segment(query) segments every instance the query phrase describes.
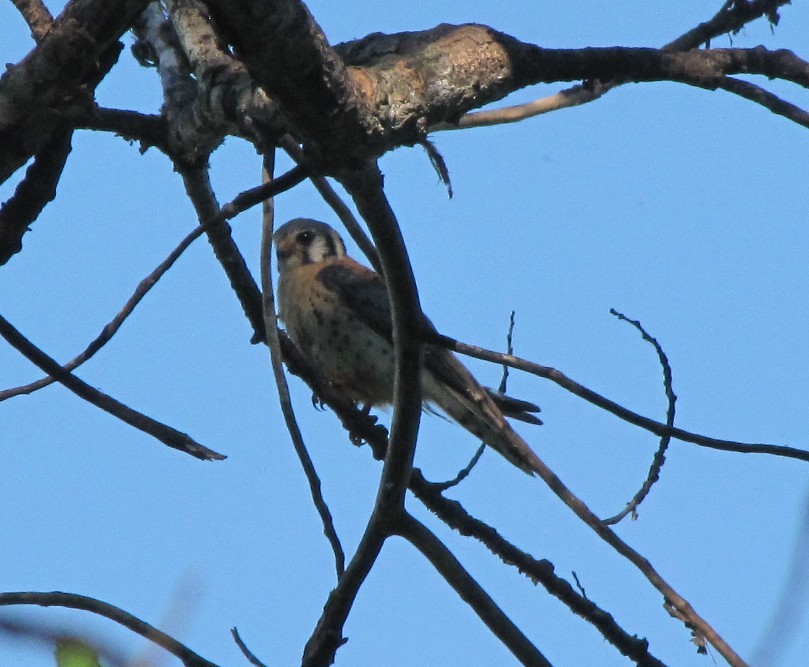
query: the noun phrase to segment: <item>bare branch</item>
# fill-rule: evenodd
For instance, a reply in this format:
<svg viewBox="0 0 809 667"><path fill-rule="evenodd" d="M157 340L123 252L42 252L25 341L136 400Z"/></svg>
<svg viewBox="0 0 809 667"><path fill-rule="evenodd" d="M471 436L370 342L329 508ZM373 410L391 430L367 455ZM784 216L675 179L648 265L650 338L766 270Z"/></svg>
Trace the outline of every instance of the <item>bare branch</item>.
<svg viewBox="0 0 809 667"><path fill-rule="evenodd" d="M469 515L458 502L444 498L439 486L426 481L419 469L413 468L408 486L420 500L445 523L463 535L474 537L506 563L514 566L533 581L540 583L552 594L593 625L623 653L642 665L661 667L662 663L648 653L648 643L624 631L613 618L590 601L577 594L567 582L553 574L553 566L547 561L536 560L507 541L493 528ZM280 338L288 366L308 383L321 399L334 410L353 440L361 439L368 443L376 459L383 460L388 447L387 432L376 420L357 408L335 391L331 384L326 383L291 344L284 333Z"/></svg>
<svg viewBox="0 0 809 667"><path fill-rule="evenodd" d="M140 143L140 149L141 153L145 152L149 147L153 146L167 155L171 156L171 149L169 145L166 122L164 117L117 109L103 108L93 105L88 109L84 108L68 110L65 115L75 129L85 129L99 131L113 132L128 141L136 141Z"/></svg>
<svg viewBox="0 0 809 667"><path fill-rule="evenodd" d="M217 259L223 267L233 289L254 331L253 341L263 340L265 336L260 292L231 234L231 228L225 221L210 184L206 163L181 169L181 175L188 195L195 209L199 222L206 222L206 233Z"/></svg>
<svg viewBox="0 0 809 667"><path fill-rule="evenodd" d="M4 181L48 141L52 132L61 122L53 107L71 101L86 99L115 61L119 52L118 39L128 27L131 21L147 4L147 0L72 0L34 50L16 65L9 65L0 79L0 144L5 148L0 153L0 183Z"/></svg>
<svg viewBox="0 0 809 667"><path fill-rule="evenodd" d="M36 153L33 164L27 169L25 176L17 187L13 196L0 207L0 265L5 264L11 257L22 249L22 237L47 204L55 198L57 185L61 176L68 156L72 148L71 141L73 132L69 129L60 129L54 131L47 143Z"/></svg>
<svg viewBox="0 0 809 667"><path fill-rule="evenodd" d="M443 497L441 486L427 481L419 469L414 469L410 484L410 488L423 504L447 525L462 535L472 537L480 542L505 563L516 568L533 582L541 584L547 591L592 625L613 645L622 653L644 667L664 667L663 663L649 653L648 642L628 633L616 622L612 616L575 590L567 581L555 574L553 564L546 560L538 560L515 546L499 534L495 528L470 515L459 502Z"/></svg>
<svg viewBox="0 0 809 667"><path fill-rule="evenodd" d="M246 645L242 639L236 627L231 629L231 633L237 645L250 664L254 665L254 667L267 667L264 663L260 661L250 649Z"/></svg>
<svg viewBox="0 0 809 667"><path fill-rule="evenodd" d="M551 663L545 657L516 626L487 593L464 568L444 544L420 522L409 514L403 516L396 532L420 551L457 593L461 599L467 603L487 626L524 666L550 667Z"/></svg>
<svg viewBox="0 0 809 667"><path fill-rule="evenodd" d="M0 606L19 605L57 606L88 611L111 620L121 625L161 647L181 660L185 667L216 667L218 666L200 656L176 640L131 614L111 604L86 596L61 592L9 592L0 594Z"/></svg>
<svg viewBox="0 0 809 667"><path fill-rule="evenodd" d="M303 168L294 168L288 172L268 183L241 193L233 200L223 207L219 215L193 229L158 266L145 278L140 282L132 295L116 316L104 327L99 335L89 344L85 350L63 366L64 371L72 371L88 360L112 338L143 298L191 244L195 240L204 233L207 225L219 224L226 219L233 217L247 208L267 197L271 197L292 187L302 180ZM5 390L0 390L0 402L19 395L29 394L51 384L57 380L49 376L25 385Z"/></svg>
<svg viewBox="0 0 809 667"><path fill-rule="evenodd" d="M42 0L13 0L13 3L20 12L28 24L34 39L38 42L45 36L50 29L53 21L53 17Z"/></svg>
<svg viewBox="0 0 809 667"><path fill-rule="evenodd" d="M505 364L512 367L552 381L573 394L615 415L621 419L662 437L668 435L682 441L718 450L745 453L759 453L786 457L809 462L809 452L789 446L758 443L745 443L700 435L674 427L670 428L663 424L641 416L606 398L569 378L554 368L542 365L511 355L507 355L464 343L444 335L430 335L427 331L428 337L427 342L443 346L458 353L499 364Z"/></svg>
<svg viewBox="0 0 809 667"><path fill-rule="evenodd" d="M431 127L430 131L454 130L516 122L542 114L594 101L622 83L615 81L607 82L595 81L586 86L576 85L560 92L524 104L509 106L498 109L465 113L456 124L443 122ZM728 0L711 19L698 25L663 47L664 51L687 51L708 43L715 37L730 32L736 33L746 24L766 15L772 21L780 6L788 4L791 0L754 0L747 2ZM807 113L783 101L781 108L793 107L789 113L782 113L768 106L773 111L803 125ZM720 87L736 93L723 83ZM760 99L748 98L761 104Z"/></svg>
<svg viewBox="0 0 809 667"><path fill-rule="evenodd" d="M624 509L614 516L603 520L606 525L614 525L631 513L635 519L637 508L648 494L654 484L658 481L660 472L665 461L665 454L671 439L671 435L667 434L662 437L646 479L640 489L628 503ZM610 313L633 326L641 333L644 340L648 342L654 347L663 370L665 392L668 403L666 418L666 425L670 430L674 425L676 396L673 391L672 384L672 371L667 357L659 342L646 331L638 320L632 320L611 308Z"/></svg>
<svg viewBox="0 0 809 667"><path fill-rule="evenodd" d="M150 435L168 446L184 452L202 460L223 460L225 456L203 446L196 442L189 436L130 408L108 395L94 388L62 368L58 363L35 346L4 318L0 315L0 335L24 356L43 371L53 377L76 395L130 425Z"/></svg>
<svg viewBox="0 0 809 667"><path fill-rule="evenodd" d="M274 205L272 199L265 199L263 204L262 229L260 256L263 315L273 373L279 396L279 400L286 425L295 450L305 474L313 501L322 521L324 533L334 554L337 579L341 577L345 570L345 555L334 525L331 513L322 494L321 483L298 426L283 369L271 273L271 250L274 221ZM271 182L274 163L274 152L266 155L264 159L263 178L264 182Z"/></svg>
<svg viewBox="0 0 809 667"><path fill-rule="evenodd" d="M361 92L361 75L348 71L343 61L330 45L304 3L299 0L283 0L258 6L249 0L210 0L209 5L216 21L229 36L254 79L282 106L283 112L297 133L309 139L319 159L332 160L342 167L360 168L369 155L365 147L368 141L366 127L368 99Z"/></svg>
<svg viewBox="0 0 809 667"><path fill-rule="evenodd" d="M795 105L784 100L755 84L730 77L725 77L720 84L720 88L763 106L772 112L805 127L809 128L809 112Z"/></svg>
<svg viewBox="0 0 809 667"><path fill-rule="evenodd" d="M338 648L343 642L342 629L358 592L380 552L383 544L404 511L405 493L410 476L421 414L421 340L418 323L422 317L415 281L397 220L384 194L381 175L376 165L369 164L361 172L343 173L342 183L354 199L360 213L368 224L378 248L390 297L392 311L395 366L392 427L374 508L360 543L343 576L329 596L320 619L305 648L303 663L306 667L331 663Z"/></svg>

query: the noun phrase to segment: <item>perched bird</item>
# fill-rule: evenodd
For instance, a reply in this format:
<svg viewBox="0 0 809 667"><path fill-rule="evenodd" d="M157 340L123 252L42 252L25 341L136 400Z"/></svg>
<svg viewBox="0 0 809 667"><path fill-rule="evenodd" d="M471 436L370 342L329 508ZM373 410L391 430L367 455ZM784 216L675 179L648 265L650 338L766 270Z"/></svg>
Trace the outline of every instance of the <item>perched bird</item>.
<svg viewBox="0 0 809 667"><path fill-rule="evenodd" d="M393 398L394 356L392 338L392 319L388 293L383 277L347 256L343 240L328 224L299 217L284 224L274 233L279 273L278 294L279 314L290 337L309 361L343 394L352 401L370 406L390 404ZM461 425L526 473L533 474L539 460L523 439L511 428L504 416L536 424L542 423L531 413L540 411L538 406L483 388L452 352L436 345L424 344L424 369L421 378L423 397L427 404L435 404ZM423 324L425 332L436 332L426 316Z"/></svg>

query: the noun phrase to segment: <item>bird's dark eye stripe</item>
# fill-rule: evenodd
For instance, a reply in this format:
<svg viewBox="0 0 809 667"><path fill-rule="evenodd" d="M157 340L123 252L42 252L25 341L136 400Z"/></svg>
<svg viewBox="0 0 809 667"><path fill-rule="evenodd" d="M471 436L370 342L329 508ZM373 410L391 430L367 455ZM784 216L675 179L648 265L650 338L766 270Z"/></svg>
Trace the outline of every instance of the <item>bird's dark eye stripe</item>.
<svg viewBox="0 0 809 667"><path fill-rule="evenodd" d="M302 231L298 233L296 237L297 241L303 245L307 246L311 244L311 243L314 238L314 232L308 231Z"/></svg>
<svg viewBox="0 0 809 667"><path fill-rule="evenodd" d="M330 235L325 237L327 248L327 256L331 257L336 255L336 248L334 240Z"/></svg>

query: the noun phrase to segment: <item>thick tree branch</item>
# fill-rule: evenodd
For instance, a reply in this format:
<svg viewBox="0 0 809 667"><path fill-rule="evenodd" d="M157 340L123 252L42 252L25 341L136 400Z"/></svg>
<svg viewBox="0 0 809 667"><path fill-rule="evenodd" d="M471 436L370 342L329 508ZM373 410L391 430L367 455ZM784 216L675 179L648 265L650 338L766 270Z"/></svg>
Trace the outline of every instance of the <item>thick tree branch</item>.
<svg viewBox="0 0 809 667"><path fill-rule="evenodd" d="M363 148L374 133L365 124L373 121L373 115L369 113L367 91L362 91L363 82L361 73L349 71L340 56L334 51L304 3L299 0L275 0L263 3L260 7L250 0L210 0L209 5L218 24L223 29L252 76L281 106L285 115L296 132L307 139L308 147L321 159L352 168L361 168L365 159L376 157Z"/></svg>
<svg viewBox="0 0 809 667"><path fill-rule="evenodd" d="M422 408L420 382L421 360L421 340L418 323L422 318L415 281L398 224L382 188L382 178L377 166L368 164L362 171L342 174L342 183L354 200L360 213L368 224L378 248L391 302L395 365L392 427L374 507L362 539L343 576L328 598L320 619L305 648L303 664L309 667L331 663L338 648L343 642L342 629L358 592L380 552L384 542L393 531L404 511L405 495L411 472Z"/></svg>
<svg viewBox="0 0 809 667"><path fill-rule="evenodd" d="M182 169L181 174L188 195L195 209L199 222L206 223L206 233L215 255L222 266L254 331L254 339L264 340L264 323L260 291L232 237L230 225L225 222L210 184L206 163L202 163L191 167Z"/></svg>
<svg viewBox="0 0 809 667"><path fill-rule="evenodd" d="M400 521L397 532L421 552L462 599L469 605L492 632L512 653L522 664L538 667L550 667L551 663L544 656L517 627L488 594L466 570L445 545L421 523L410 515L404 515Z"/></svg>
<svg viewBox="0 0 809 667"><path fill-rule="evenodd" d="M84 103L117 57L118 49L116 42L146 5L148 0L72 0L56 20L46 35L20 63L8 67L0 79L0 147L0 183L4 181L47 142L53 129L61 123L55 107L77 102Z"/></svg>
<svg viewBox="0 0 809 667"><path fill-rule="evenodd" d="M613 81L608 83L590 81L588 86L577 85L548 96L523 104L478 112L470 112L461 117L456 124L442 123L431 127L430 131L461 129L516 122L538 115L591 102L599 98L621 83ZM771 22L777 22L779 7L790 2L790 0L760 0L744 1L728 0L711 19L700 24L664 46L664 51L687 51L708 43L714 38L725 33L740 31L744 25L766 15ZM791 114L781 113L799 123ZM722 89L729 90L724 84Z"/></svg>
<svg viewBox="0 0 809 667"><path fill-rule="evenodd" d="M36 154L32 165L28 168L24 177L17 187L13 196L0 207L0 265L5 264L11 257L22 249L22 237L47 204L55 198L57 185L61 176L68 156L72 148L71 141L73 133L71 129L64 128L55 130L48 141Z"/></svg>

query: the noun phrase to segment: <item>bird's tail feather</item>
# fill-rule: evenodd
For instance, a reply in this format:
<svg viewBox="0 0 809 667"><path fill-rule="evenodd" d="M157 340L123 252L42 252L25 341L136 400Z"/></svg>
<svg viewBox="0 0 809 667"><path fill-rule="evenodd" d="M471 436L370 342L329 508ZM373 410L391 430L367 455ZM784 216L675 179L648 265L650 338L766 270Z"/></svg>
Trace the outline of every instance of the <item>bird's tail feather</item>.
<svg viewBox="0 0 809 667"><path fill-rule="evenodd" d="M541 411L540 407L533 403L509 396L497 390L492 389L488 387L484 387L484 389L500 410L506 417L537 425L542 425L542 421L532 413L536 413Z"/></svg>
<svg viewBox="0 0 809 667"><path fill-rule="evenodd" d="M473 384L469 391L462 393L447 385L436 381L429 372L423 378L423 390L426 398L436 403L453 419L488 445L492 447L513 464L531 476L541 462L529 446L511 427L505 419L503 413L487 391L472 379ZM536 407L532 404L525 402L527 406Z"/></svg>

